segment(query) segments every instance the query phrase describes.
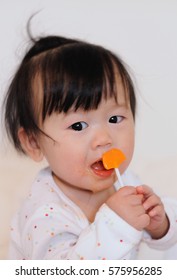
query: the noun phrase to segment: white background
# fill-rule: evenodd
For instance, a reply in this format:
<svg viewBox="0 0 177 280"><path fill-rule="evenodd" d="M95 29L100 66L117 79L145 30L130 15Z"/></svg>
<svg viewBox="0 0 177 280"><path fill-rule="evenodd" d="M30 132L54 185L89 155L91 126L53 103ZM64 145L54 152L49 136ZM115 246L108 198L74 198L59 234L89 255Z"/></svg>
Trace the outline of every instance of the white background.
<svg viewBox="0 0 177 280"><path fill-rule="evenodd" d="M145 183L155 187L163 194L177 197L177 67L177 0L47 0L32 0L28 1L20 0L0 0L0 102L1 104L8 84L28 45L28 39L26 31L26 22L32 14L39 11L32 22L32 31L35 36L56 34L81 39L105 46L120 55L130 67L135 78L138 102L138 107L136 119L136 147L132 166ZM5 249L8 241L7 234L8 222L14 210L26 193L27 185L40 167L25 158L20 158L11 150L6 142L3 130L0 128L0 211L0 219L5 223L0 238L0 246ZM3 219L6 212L7 218ZM4 252L1 257L4 258Z"/></svg>

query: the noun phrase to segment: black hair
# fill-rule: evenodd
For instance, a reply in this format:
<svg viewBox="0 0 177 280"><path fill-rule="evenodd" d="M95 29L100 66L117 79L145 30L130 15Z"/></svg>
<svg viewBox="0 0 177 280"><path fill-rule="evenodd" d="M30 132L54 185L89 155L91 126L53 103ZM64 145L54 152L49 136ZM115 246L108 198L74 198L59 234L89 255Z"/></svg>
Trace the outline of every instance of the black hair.
<svg viewBox="0 0 177 280"><path fill-rule="evenodd" d="M54 112L62 112L66 113L72 107L76 110L81 108L86 111L98 108L102 99L113 97L118 101L118 93L116 89L117 79L119 78L122 83L125 90L125 96L129 103L135 119L136 101L134 89L132 80L121 59L112 52L100 46L78 40L55 36L47 36L36 40L32 39L33 44L24 57L9 87L5 100L5 126L9 137L12 141L16 149L23 152L18 136L18 131L20 127L24 128L27 134L36 133L40 132L38 125L39 115L42 116L42 123L46 117Z"/></svg>

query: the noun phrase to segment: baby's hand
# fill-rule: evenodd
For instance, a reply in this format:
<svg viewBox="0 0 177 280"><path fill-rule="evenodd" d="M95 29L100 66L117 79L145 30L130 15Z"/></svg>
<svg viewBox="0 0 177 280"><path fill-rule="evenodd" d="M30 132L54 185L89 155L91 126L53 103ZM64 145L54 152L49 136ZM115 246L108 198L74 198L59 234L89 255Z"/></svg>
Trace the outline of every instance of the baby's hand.
<svg viewBox="0 0 177 280"><path fill-rule="evenodd" d="M143 185L144 186L140 186L136 187L136 189L138 194L143 194L144 198L143 202L143 206L146 212L149 216L150 218L150 222L148 226L144 228L150 234L152 238L157 239L161 238L162 237L167 233L169 226L169 222L164 209L164 206L161 200L153 191L150 187Z"/></svg>
<svg viewBox="0 0 177 280"><path fill-rule="evenodd" d="M121 188L108 199L106 203L113 211L128 223L132 226L138 230L142 230L149 225L150 219L144 208L142 203L144 198L144 194L138 194L136 190L136 188L130 186L126 186Z"/></svg>

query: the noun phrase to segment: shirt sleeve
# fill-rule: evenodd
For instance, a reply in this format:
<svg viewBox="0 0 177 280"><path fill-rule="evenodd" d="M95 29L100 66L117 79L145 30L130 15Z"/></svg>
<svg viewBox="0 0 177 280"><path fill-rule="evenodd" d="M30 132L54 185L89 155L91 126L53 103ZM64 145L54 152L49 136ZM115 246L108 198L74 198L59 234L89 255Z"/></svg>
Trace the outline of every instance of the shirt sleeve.
<svg viewBox="0 0 177 280"><path fill-rule="evenodd" d="M143 239L143 241L147 243L148 246L154 249L160 250L164 250L168 249L177 243L177 201L173 199L169 198L162 198L162 200L164 204L166 213L168 217L170 225L167 233L163 238L155 240L151 238L151 236L146 232L144 232Z"/></svg>
<svg viewBox="0 0 177 280"><path fill-rule="evenodd" d="M139 243L142 237L142 232L135 229L118 216L105 204L98 210L94 222L86 225L80 217L73 217L73 213L66 211L60 207L53 205L48 206L48 211L46 211L46 206L39 209L28 220L22 232L22 248L24 248L24 254L27 259L73 259L71 260L85 259L89 260L93 259L97 260L102 259L126 259L127 254L131 254Z"/></svg>

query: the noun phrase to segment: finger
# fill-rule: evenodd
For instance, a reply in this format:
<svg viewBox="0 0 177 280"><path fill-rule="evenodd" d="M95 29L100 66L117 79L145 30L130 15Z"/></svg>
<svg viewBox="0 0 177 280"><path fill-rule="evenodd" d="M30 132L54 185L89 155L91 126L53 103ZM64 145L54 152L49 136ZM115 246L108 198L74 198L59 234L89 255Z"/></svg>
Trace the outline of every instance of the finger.
<svg viewBox="0 0 177 280"><path fill-rule="evenodd" d="M137 216L139 217L140 216L144 214L147 214L144 208L141 204L137 205L133 205L135 206L132 208L132 213Z"/></svg>
<svg viewBox="0 0 177 280"><path fill-rule="evenodd" d="M162 205L161 199L157 196L158 195L153 194L144 201L143 206L146 211L158 205Z"/></svg>
<svg viewBox="0 0 177 280"><path fill-rule="evenodd" d="M130 195L137 194L136 188L132 186L125 186L121 188L117 191L119 192L123 193L122 194L126 196Z"/></svg>
<svg viewBox="0 0 177 280"><path fill-rule="evenodd" d="M145 214L142 215L141 215L137 218L136 222L135 227L137 230L142 230L147 227L150 223L150 219L149 215Z"/></svg>
<svg viewBox="0 0 177 280"><path fill-rule="evenodd" d="M158 217L163 216L165 216L165 213L163 205L162 204L160 205L155 206L152 210L149 211L148 215L152 218L156 216L160 216Z"/></svg>
<svg viewBox="0 0 177 280"><path fill-rule="evenodd" d="M137 186L136 189L137 193L145 195L147 197L151 196L151 195L155 193L153 191L149 186L145 185L140 185L142 186Z"/></svg>
<svg viewBox="0 0 177 280"><path fill-rule="evenodd" d="M144 202L144 198L143 194L138 194L136 195L132 195L129 197L130 201L130 202L132 206L141 205L142 208L142 203ZM143 208L144 210L144 207Z"/></svg>

